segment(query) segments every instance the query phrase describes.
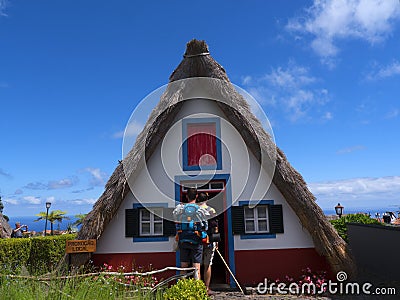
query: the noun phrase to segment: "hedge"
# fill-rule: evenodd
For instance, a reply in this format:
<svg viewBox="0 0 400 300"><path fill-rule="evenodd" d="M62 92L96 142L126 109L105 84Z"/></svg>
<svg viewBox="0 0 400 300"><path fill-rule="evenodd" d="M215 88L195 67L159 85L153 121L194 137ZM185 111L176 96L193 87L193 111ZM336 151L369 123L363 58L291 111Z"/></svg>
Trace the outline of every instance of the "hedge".
<svg viewBox="0 0 400 300"><path fill-rule="evenodd" d="M26 238L17 238L13 239L0 239L0 273L20 273L22 266L26 266L30 256L31 246L31 239Z"/></svg>
<svg viewBox="0 0 400 300"><path fill-rule="evenodd" d="M382 225L384 225L375 219L374 219L367 215L363 214L348 214L350 215L345 215L344 217L334 220L329 221L331 222L331 223L337 231L340 236L347 242L348 242L347 229L346 224L349 223L373 224Z"/></svg>
<svg viewBox="0 0 400 300"><path fill-rule="evenodd" d="M48 236L44 237L22 238L0 239L0 273L10 274L8 273L18 274L22 271L24 266L31 275L37 275L52 271L57 264L64 255L66 240L74 239L77 234L66 234L64 235Z"/></svg>
<svg viewBox="0 0 400 300"><path fill-rule="evenodd" d="M43 237L37 237L32 239L32 242L30 256L28 262L28 269L31 274L34 274L35 272L44 273L53 270L64 255L65 251L66 240L70 240L75 238L77 236L74 234L68 234L62 235Z"/></svg>

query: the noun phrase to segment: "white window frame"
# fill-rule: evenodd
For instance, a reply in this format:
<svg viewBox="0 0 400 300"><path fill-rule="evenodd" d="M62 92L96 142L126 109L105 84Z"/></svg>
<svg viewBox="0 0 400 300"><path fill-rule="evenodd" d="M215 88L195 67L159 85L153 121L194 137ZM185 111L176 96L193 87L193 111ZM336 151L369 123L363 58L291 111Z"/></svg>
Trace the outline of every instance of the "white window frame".
<svg viewBox="0 0 400 300"><path fill-rule="evenodd" d="M163 208L143 208L139 210L139 236L162 236L163 234ZM150 233L143 233L143 224L150 224ZM143 213L144 212L147 211L150 213L150 220L143 221ZM156 234L155 231L155 224L161 224L161 233L157 232ZM155 221L155 216L159 217L161 219L156 220Z"/></svg>
<svg viewBox="0 0 400 300"><path fill-rule="evenodd" d="M224 189L225 187L225 183L222 181L212 181L208 182L206 182L190 183L187 184L185 183L184 182L183 191L187 191L190 188L195 188L199 191L204 191L202 190L209 191L220 191ZM213 188L212 187L212 185L218 184L222 186L223 187Z"/></svg>
<svg viewBox="0 0 400 300"><path fill-rule="evenodd" d="M268 209L268 205L258 205L252 208L248 206L244 206L244 218L245 234L269 233L270 229L269 230ZM260 230L259 227L259 222L261 221L265 221L266 223L266 230ZM258 212L259 207L260 208L264 208L265 210L265 217L259 217ZM247 227L247 223L248 221L252 222L254 226L254 230L248 230ZM252 214L253 213L251 217L246 217L246 209L252 211Z"/></svg>

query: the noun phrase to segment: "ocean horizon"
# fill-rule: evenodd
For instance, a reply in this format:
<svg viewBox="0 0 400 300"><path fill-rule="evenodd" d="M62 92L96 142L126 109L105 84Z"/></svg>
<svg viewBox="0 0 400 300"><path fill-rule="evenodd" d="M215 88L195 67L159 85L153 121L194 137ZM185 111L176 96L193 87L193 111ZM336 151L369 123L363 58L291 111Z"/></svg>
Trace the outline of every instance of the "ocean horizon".
<svg viewBox="0 0 400 300"><path fill-rule="evenodd" d="M388 212L393 212L397 217L398 212L400 212L400 205L396 207L390 206L392 207L374 208L348 208L347 210L345 206L343 213L344 215L349 214L364 213L368 213L372 216L370 217L375 217L375 213L379 213L381 217L383 213ZM325 213L323 214L328 215L336 215L335 209L327 209L322 211Z"/></svg>
<svg viewBox="0 0 400 300"><path fill-rule="evenodd" d="M27 225L29 231L43 232L45 228L45 220L46 219L35 222L38 218L37 216L12 216L14 217L9 217L9 225L13 228L15 228L15 223L20 221L21 225ZM66 230L69 224L73 224L77 219L74 215L68 215L66 216L70 219L65 219L60 222L55 222L53 226L53 230ZM47 225L47 230L50 230L51 228L50 222L48 220Z"/></svg>

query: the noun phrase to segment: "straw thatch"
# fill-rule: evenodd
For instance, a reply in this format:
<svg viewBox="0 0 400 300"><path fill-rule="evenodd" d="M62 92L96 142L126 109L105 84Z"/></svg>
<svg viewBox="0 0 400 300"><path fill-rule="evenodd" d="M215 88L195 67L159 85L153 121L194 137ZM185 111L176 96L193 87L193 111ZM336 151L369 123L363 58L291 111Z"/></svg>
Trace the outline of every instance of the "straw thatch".
<svg viewBox="0 0 400 300"><path fill-rule="evenodd" d="M12 229L7 221L1 213L0 214L0 238L9 238L11 235Z"/></svg>
<svg viewBox="0 0 400 300"><path fill-rule="evenodd" d="M204 41L192 40L187 45L187 49L182 61L170 77L170 85L151 114L143 130L139 135L134 146L122 163L119 164L106 185L105 190L83 222L82 227L78 235L78 239L98 239L117 211L121 203L129 191L126 177L132 180L162 140L169 128L166 124L171 124L181 107L190 82L179 82L183 79L199 77L216 78L218 82L209 92L211 96L209 99L224 98L223 102L216 102L229 121L240 133L249 148L266 169L271 168L267 160L260 159L266 154L271 159L276 159L276 166L273 181L297 215L303 225L312 236L317 252L326 258L331 267L333 272L346 271L351 277L355 272L355 266L347 244L341 239L335 230L327 220L322 210L315 202L315 198L309 190L302 176L290 165L283 152L275 146L257 118L252 113L247 102L238 94L230 83L225 71L208 53L208 47ZM82 254L73 257L73 265L81 265L89 259L88 255ZM270 154L275 153L276 157Z"/></svg>

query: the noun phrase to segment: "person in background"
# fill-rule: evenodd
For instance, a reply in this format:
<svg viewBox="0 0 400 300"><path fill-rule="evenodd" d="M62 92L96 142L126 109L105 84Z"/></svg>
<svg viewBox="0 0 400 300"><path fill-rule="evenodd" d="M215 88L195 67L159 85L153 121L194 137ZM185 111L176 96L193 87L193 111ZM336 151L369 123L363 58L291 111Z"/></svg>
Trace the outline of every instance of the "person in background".
<svg viewBox="0 0 400 300"><path fill-rule="evenodd" d="M28 228L28 226L27 225L23 225L21 226L20 222L16 222L15 225L15 229L12 230L11 238L22 238L24 232L27 232ZM25 230L23 229L24 227L25 229Z"/></svg>
<svg viewBox="0 0 400 300"><path fill-rule="evenodd" d="M177 226L177 235L179 244L181 268L186 268L190 266L191 263L196 270L194 276L195 279L200 279L200 266L202 259L203 246L202 243L202 234L206 238L207 222L205 212L200 208L196 202L197 196L197 189L193 188L189 188L186 195L187 201L186 203L182 203L177 205L173 213Z"/></svg>
<svg viewBox="0 0 400 300"><path fill-rule="evenodd" d="M217 214L214 208L210 207L207 203L208 199L208 194L203 192L198 193L197 201L199 202L199 206L208 212L209 216L208 223L208 241L205 243L203 243L203 249L202 264L204 267L204 275L203 275L205 286L206 284L208 294L211 295L214 293L210 290L211 272L211 268L215 251L218 247L218 243L212 240L213 235L218 233L218 223Z"/></svg>

